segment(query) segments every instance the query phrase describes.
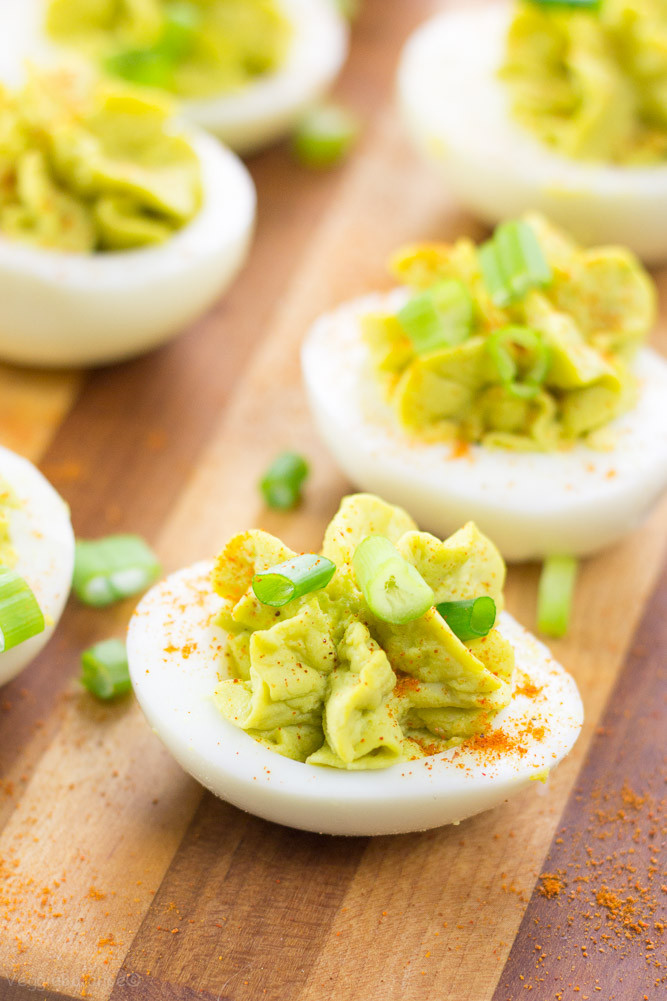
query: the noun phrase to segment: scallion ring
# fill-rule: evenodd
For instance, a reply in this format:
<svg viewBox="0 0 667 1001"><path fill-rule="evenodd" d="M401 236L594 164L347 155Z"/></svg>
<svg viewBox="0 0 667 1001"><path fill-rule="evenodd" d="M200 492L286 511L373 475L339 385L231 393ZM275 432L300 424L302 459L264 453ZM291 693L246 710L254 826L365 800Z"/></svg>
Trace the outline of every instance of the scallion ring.
<svg viewBox="0 0 667 1001"><path fill-rule="evenodd" d="M511 325L495 331L489 336L486 343L487 349L494 363L501 381L511 394L524 399L534 398L539 392L548 372L550 361L550 354L548 347L540 333L532 328L516 325ZM513 346L528 353L530 360L529 367L519 376L519 366L511 350Z"/></svg>
<svg viewBox="0 0 667 1001"><path fill-rule="evenodd" d="M99 608L146 590L161 574L161 566L156 556L143 539L136 535L114 535L97 540L77 540L76 546L73 588L78 598L86 604Z"/></svg>
<svg viewBox="0 0 667 1001"><path fill-rule="evenodd" d="M538 587L538 610L537 614L538 628L544 635L556 638L565 636L569 627L572 603L578 567L578 561L572 556L551 556L546 559L543 565Z"/></svg>
<svg viewBox="0 0 667 1001"><path fill-rule="evenodd" d="M355 549L352 564L357 580L369 609L378 619L394 624L404 624L421 617L433 606L435 598L433 591L414 566L404 559L388 539L377 534L365 538Z"/></svg>
<svg viewBox="0 0 667 1001"><path fill-rule="evenodd" d="M467 339L470 334L473 320L473 303L469 291L463 283L455 279L447 279L436 283L430 288L413 296L397 313L397 318L403 329L410 339L416 352L421 354L456 345Z"/></svg>
<svg viewBox="0 0 667 1001"><path fill-rule="evenodd" d="M297 453L286 451L277 456L263 475L259 487L267 507L277 510L290 510L297 506L301 498L301 488L309 473L309 468L305 459Z"/></svg>
<svg viewBox="0 0 667 1001"><path fill-rule="evenodd" d="M303 554L254 575L252 582L252 590L261 603L273 607L282 607L290 602L327 586L335 573L336 567L334 563L325 557L315 554Z"/></svg>
<svg viewBox="0 0 667 1001"><path fill-rule="evenodd" d="M81 653L81 683L88 691L100 700L107 701L125 694L130 690L131 685L125 644L121 640L113 638L99 642Z"/></svg>
<svg viewBox="0 0 667 1001"><path fill-rule="evenodd" d="M490 596L480 596L472 599L442 602L436 606L437 610L457 637L463 642L486 636L494 626L496 619L496 604Z"/></svg>
<svg viewBox="0 0 667 1001"><path fill-rule="evenodd" d="M43 631L45 627L44 615L32 590L24 578L11 568L0 566L0 653L8 651Z"/></svg>

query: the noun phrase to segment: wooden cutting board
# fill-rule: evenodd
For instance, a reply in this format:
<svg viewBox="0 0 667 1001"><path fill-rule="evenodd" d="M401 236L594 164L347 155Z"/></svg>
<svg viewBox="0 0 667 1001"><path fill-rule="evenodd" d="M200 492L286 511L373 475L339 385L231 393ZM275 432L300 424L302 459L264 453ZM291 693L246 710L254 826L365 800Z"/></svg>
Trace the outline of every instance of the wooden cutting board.
<svg viewBox="0 0 667 1001"><path fill-rule="evenodd" d="M623 544L584 565L571 637L552 646L581 686L587 720L577 747L544 788L531 788L502 807L454 827L402 837L339 839L308 834L262 822L204 793L168 756L131 700L107 707L96 703L76 683L79 652L94 640L124 631L131 605L97 613L71 602L54 639L39 660L0 693L0 1000L68 998L189 1001L481 1001L621 999L652 1001L665 995L665 835L665 662L667 655L666 505ZM347 485L333 468L311 429L299 380L298 345L314 316L341 300L388 284L383 261L400 241L482 231L460 211L409 147L392 102L393 73L402 41L413 27L440 6L432 0L366 0L339 93L364 116L364 140L343 170L316 176L295 166L280 148L251 161L260 204L257 240L245 272L225 300L176 343L144 359L88 374L44 374L0 367L0 441L37 461L71 504L76 533L89 537L123 529L142 533L156 546L168 570L215 553L231 533L254 524L275 532L300 550L316 546ZM289 446L307 454L314 468L302 509L286 516L263 511L254 484L275 452ZM508 590L509 609L529 626L534 622L537 567L512 568ZM667 348L664 326L654 343ZM667 293L667 275L656 276Z"/></svg>

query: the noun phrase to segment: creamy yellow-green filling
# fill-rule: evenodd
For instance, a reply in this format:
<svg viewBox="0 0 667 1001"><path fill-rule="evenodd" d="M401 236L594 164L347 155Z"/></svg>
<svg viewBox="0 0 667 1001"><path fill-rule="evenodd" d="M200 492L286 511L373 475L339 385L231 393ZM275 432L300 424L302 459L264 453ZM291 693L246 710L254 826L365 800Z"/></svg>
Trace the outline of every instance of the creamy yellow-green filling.
<svg viewBox="0 0 667 1001"><path fill-rule="evenodd" d="M379 768L436 753L484 731L498 711L509 703L513 690L514 654L511 646L494 627L485 637L462 643L435 608L404 626L377 620L365 602L351 563L356 546L371 533L387 537L434 591L436 604L489 595L500 609L506 566L493 544L471 522L444 542L418 529L407 513L370 495L358 494L345 498L325 534L322 552L338 569L327 587L275 609L259 602L251 587L252 577L296 555L278 539L257 529L233 537L218 558L211 582L224 603L217 621L229 634L214 700L223 716L269 748L295 760L345 769Z"/></svg>
<svg viewBox="0 0 667 1001"><path fill-rule="evenodd" d="M667 156L667 4L662 0L603 0L598 8L584 9L542 6L526 1L517 5L508 35L502 76L509 88L513 112L518 121L548 145L567 156L584 160L636 165L662 164Z"/></svg>
<svg viewBox="0 0 667 1001"><path fill-rule="evenodd" d="M292 32L290 23L276 0L123 0L51 0L48 7L46 29L55 41L80 49L108 72L142 84L164 88L184 98L203 97L235 91L257 79L278 69L285 60Z"/></svg>
<svg viewBox="0 0 667 1001"><path fill-rule="evenodd" d="M14 492L7 482L0 477L0 566L13 568L17 561L17 555L13 547L10 531L10 511L18 507L18 500Z"/></svg>
<svg viewBox="0 0 667 1001"><path fill-rule="evenodd" d="M494 304L482 271L480 248L467 238L449 244L423 244L402 250L393 258L393 273L412 290L412 301L431 290L454 290L458 296L453 309L451 294L444 324L451 323L451 344L419 352L401 320L404 312L372 314L363 317L363 335L369 350L373 372L405 431L427 441L457 441L518 450L556 450L582 440L594 447L606 447L606 425L635 405L637 388L631 365L633 356L654 323L655 293L651 280L634 255L620 246L584 249L537 214L523 219L536 237L552 275L542 287L532 287L504 307ZM507 380L493 349L499 337L517 372L516 381ZM541 369L538 381L531 381L535 369Z"/></svg>
<svg viewBox="0 0 667 1001"><path fill-rule="evenodd" d="M97 86L92 90L66 72L32 76L24 89L16 93L0 87L0 235L58 251L83 252L122 250L163 243L194 217L201 203L201 168L191 144L170 130L168 105L127 86Z"/></svg>

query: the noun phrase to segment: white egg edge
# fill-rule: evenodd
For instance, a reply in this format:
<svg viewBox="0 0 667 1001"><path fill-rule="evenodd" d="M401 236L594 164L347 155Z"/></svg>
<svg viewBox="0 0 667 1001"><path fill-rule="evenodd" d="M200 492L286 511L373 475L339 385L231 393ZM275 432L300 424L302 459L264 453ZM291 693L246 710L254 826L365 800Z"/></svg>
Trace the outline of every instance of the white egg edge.
<svg viewBox="0 0 667 1001"><path fill-rule="evenodd" d="M321 833L351 835L405 833L457 822L501 803L558 763L574 744L583 722L583 707L574 679L552 658L547 648L504 612L498 626L514 646L518 669L542 690L538 696L515 695L511 704L498 715L491 726L509 731L546 726L544 740L526 736L523 753L516 751L494 759L469 747L453 749L431 757L370 772L349 772L301 764L269 751L222 717L212 701L225 634L209 622L221 603L208 582L213 562L205 561L177 572L153 588L141 601L129 625L127 645L133 688L148 722L182 767L213 793L242 809L279 824Z"/></svg>
<svg viewBox="0 0 667 1001"><path fill-rule="evenodd" d="M513 121L509 106L509 94L495 76L503 58L505 36L512 12L509 5L497 5L441 14L422 25L408 40L400 60L397 79L399 102L408 128L421 151L438 166L461 203L491 225L529 209L541 211L568 228L585 243L618 243L629 246L647 261L661 261L667 256L667 166L641 168L582 163L556 154Z"/></svg>
<svg viewBox="0 0 667 1001"><path fill-rule="evenodd" d="M214 133L238 153L250 153L277 140L288 133L300 116L328 90L335 80L347 57L349 41L349 27L332 0L278 0L292 26L293 34L285 62L274 72L258 79L237 92L204 98L184 100L181 104L184 116L197 125ZM14 84L22 79L26 57L42 64L63 60L75 64L83 59L71 50L58 46L45 37L42 30L46 0L29 0L23 4L24 9L13 13L12 24L7 26L4 43L0 38L0 72Z"/></svg>
<svg viewBox="0 0 667 1001"><path fill-rule="evenodd" d="M255 223L256 195L252 178L239 158L206 133L189 128L182 131L197 154L202 168L203 204L195 217L164 244L130 251L93 254L66 253L28 246L0 236L0 358L14 363L47 366L91 365L115 361L146 351L177 335L211 306L238 273L248 253Z"/></svg>
<svg viewBox="0 0 667 1001"><path fill-rule="evenodd" d="M380 387L372 372L368 350L362 340L360 318L367 312L396 312L409 294L405 288L358 298L317 319L302 347L302 367L309 404L317 429L338 465L356 486L405 507L420 525L443 538L471 518L495 542L507 560L528 560L556 553L587 555L611 544L638 526L667 486L667 363L653 349L641 349L636 365L641 387L637 407L612 423L614 446L610 452L596 451L582 444L558 453L517 452L472 446L465 455L454 458L451 444L422 442L408 438L390 405L382 399Z"/></svg>
<svg viewBox="0 0 667 1001"><path fill-rule="evenodd" d="M7 651L0 653L0 686L12 679L33 660L49 640L58 622L69 594L74 564L75 541L67 505L43 475L26 459L0 445L0 481L4 480L12 488L20 502L20 508L9 510L10 537L18 559L15 569L27 582L33 590L43 612L54 621L41 633Z"/></svg>

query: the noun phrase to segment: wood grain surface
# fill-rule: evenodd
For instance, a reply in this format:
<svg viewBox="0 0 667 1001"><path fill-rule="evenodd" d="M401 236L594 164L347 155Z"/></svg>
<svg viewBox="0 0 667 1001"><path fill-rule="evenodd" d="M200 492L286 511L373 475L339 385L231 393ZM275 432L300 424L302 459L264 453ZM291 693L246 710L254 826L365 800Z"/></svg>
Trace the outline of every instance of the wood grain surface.
<svg viewBox="0 0 667 1001"><path fill-rule="evenodd" d="M171 760L132 701L99 706L77 686L78 653L92 641L124 630L132 603L97 613L71 602L55 637L38 661L0 692L0 1000L75 998L177 1001L482 1001L619 999L656 1001L665 994L665 662L667 655L667 577L662 571L667 540L667 506L663 505L633 537L582 567L572 634L552 648L577 679L586 707L586 725L576 748L543 789L531 788L500 808L454 827L399 837L345 840L271 826L208 795ZM156 546L168 571L214 553L232 532L253 524L275 532L301 550L315 546L347 485L331 465L310 424L299 377L298 346L314 316L343 299L387 285L384 258L402 240L482 231L450 201L437 180L410 149L393 104L393 74L407 32L441 5L434 0L366 0L338 93L365 118L364 140L344 168L323 176L303 171L279 147L250 161L260 205L257 240L244 273L220 305L175 343L143 359L90 374L31 372L0 367L0 441L37 461L71 505L75 530L84 537L125 529L142 533ZM302 508L288 516L263 511L255 488L258 475L277 451L289 445L308 455L314 469ZM528 626L534 621L537 567L512 568L508 588L509 609ZM653 343L664 351L667 341L662 324ZM667 275L657 274L664 300Z"/></svg>

